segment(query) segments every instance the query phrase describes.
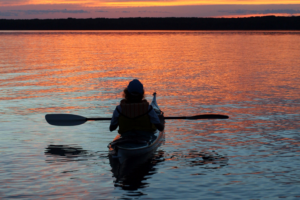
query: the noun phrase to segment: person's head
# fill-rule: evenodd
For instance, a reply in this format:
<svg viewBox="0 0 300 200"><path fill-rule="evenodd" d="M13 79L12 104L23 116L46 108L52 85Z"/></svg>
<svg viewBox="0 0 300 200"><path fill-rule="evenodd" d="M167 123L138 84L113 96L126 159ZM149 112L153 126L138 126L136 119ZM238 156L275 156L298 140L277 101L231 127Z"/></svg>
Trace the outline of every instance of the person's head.
<svg viewBox="0 0 300 200"><path fill-rule="evenodd" d="M124 89L123 97L124 97L126 101L131 102L133 103L142 101L144 98L144 90L143 85L139 80L135 79L131 81L127 87L127 88Z"/></svg>

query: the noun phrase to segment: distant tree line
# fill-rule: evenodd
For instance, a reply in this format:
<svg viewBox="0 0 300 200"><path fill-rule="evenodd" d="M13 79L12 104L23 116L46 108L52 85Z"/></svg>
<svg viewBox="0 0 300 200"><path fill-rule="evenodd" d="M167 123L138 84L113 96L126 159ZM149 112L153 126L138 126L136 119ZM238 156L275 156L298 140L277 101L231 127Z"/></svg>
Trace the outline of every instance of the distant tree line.
<svg viewBox="0 0 300 200"><path fill-rule="evenodd" d="M80 19L71 18L65 19L19 19L15 20L9 19L0 19L0 30L300 30L300 17L286 17L266 16L264 17L234 18L156 18L122 18L114 19L110 18Z"/></svg>

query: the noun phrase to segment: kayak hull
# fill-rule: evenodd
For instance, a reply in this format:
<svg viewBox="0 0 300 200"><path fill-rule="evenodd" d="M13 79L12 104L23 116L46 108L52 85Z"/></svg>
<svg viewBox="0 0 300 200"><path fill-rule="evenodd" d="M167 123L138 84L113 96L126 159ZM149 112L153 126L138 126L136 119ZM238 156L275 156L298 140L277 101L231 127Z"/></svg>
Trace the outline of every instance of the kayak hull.
<svg viewBox="0 0 300 200"><path fill-rule="evenodd" d="M112 156L120 158L121 157L127 158L130 157L135 157L142 156L142 155L154 153L160 145L164 142L165 136L163 131L156 131L154 134L156 138L151 144L144 144L138 145L135 147L124 147L124 145L118 145L115 147L114 147L111 145L109 145L109 152ZM120 135L117 135L113 141L112 143L120 139ZM130 146L130 144L128 145L127 143L127 146Z"/></svg>

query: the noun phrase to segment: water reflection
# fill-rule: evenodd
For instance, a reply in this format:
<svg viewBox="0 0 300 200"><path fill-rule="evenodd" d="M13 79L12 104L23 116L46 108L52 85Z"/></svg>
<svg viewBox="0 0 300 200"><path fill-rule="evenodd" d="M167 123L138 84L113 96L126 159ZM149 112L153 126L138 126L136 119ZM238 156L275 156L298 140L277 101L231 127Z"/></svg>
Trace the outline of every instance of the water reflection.
<svg viewBox="0 0 300 200"><path fill-rule="evenodd" d="M149 183L146 180L150 178L153 175L157 173L155 166L159 163L164 162L164 151L161 150L154 154L147 154L139 157L129 158L121 162L120 163L120 159L109 156L110 163L112 170L113 176L117 179L114 181L116 187L120 187L124 190L136 190L140 188L148 187Z"/></svg>
<svg viewBox="0 0 300 200"><path fill-rule="evenodd" d="M144 195L155 199L187 197L191 198L217 199L221 193L225 199L241 199L246 196L252 199L270 198L275 199L286 194L291 199L299 196L298 187L300 181L299 162L300 142L299 92L300 86L299 69L300 45L294 45L300 42L299 32L275 32L247 32L155 33L91 33L93 34L67 32L44 34L1 34L0 42L0 87L1 157L3 181L5 185L0 192L8 197L22 197L21 194L29 194L28 198L35 198L37 193L46 198L66 198L97 199L99 193L106 196L102 199L117 198L124 195L130 199L130 195ZM81 126L63 129L46 124L43 117L48 113L71 113L91 117L111 117L111 113L120 100L122 90L132 78L140 78L144 85L149 98L154 90L158 92L158 101L167 116L194 115L204 113L219 113L231 115L229 120L168 121L166 143L158 153L144 162L140 160L128 161L126 165L110 160L106 146L114 137L106 131L99 135L99 130L107 130L108 122L91 122ZM68 145L47 145L56 143ZM204 175L200 182L198 175ZM69 196L63 196L67 190ZM38 153L45 151L45 156ZM272 187L272 193L267 192ZM170 195L170 190L176 191Z"/></svg>
<svg viewBox="0 0 300 200"><path fill-rule="evenodd" d="M299 97L295 91L299 90L298 78L298 67L299 48L295 47L290 51L283 51L275 45L279 42L283 44L295 44L299 41L289 34L299 34L299 32L275 32L281 36L273 37L272 32L221 32L162 32L158 31L142 32L138 31L128 32L85 32L56 31L48 33L40 32L22 33L22 39L16 41L16 32L2 33L1 41L11 41L13 49L6 48L0 53L0 57L4 58L0 63L0 77L1 94L0 99L9 102L17 100L22 100L28 102L23 110L22 114L57 112L59 110L91 110L100 105L105 113L114 102L119 100L119 93L132 77L140 77L145 85L148 95L154 91L159 91L160 98L163 98L162 107L166 114L176 114L186 115L216 111L226 114L239 113L246 113L263 114L267 112L260 105L268 106L272 112L278 113L283 111L293 113L293 109L288 100ZM19 107L14 108L14 103L6 113L21 113ZM30 104L31 100L41 98L44 102L40 104Z"/></svg>
<svg viewBox="0 0 300 200"><path fill-rule="evenodd" d="M156 169L155 166L159 163L164 161L164 151L160 150L154 154L148 154L138 157L124 159L114 158L107 153L97 154L97 152L93 152L85 150L81 147L77 145L48 145L45 149L45 155L47 155L46 161L47 163L66 162L82 161L86 161L90 158L95 159L96 153L99 160L100 159L108 159L111 167L111 172L113 173L113 177L115 177L114 186L122 188L124 190L136 190L140 188L148 187L150 185L146 180L156 173Z"/></svg>
<svg viewBox="0 0 300 200"><path fill-rule="evenodd" d="M123 190L128 191L130 196L140 196L145 195L139 191L139 189L149 187L151 177L157 173L157 165L167 161L175 161L182 164L179 166L196 167L203 167L206 169L218 169L227 165L228 161L227 157L219 154L215 151L197 151L191 150L187 153L178 151L169 154L162 150L157 151L155 154L148 154L138 157L123 159L113 157L104 152L101 153L88 151L77 145L48 145L45 149L45 155L47 155L46 163L67 162L87 161L90 159L95 159L96 156L98 160L104 159L108 159L111 167L111 171L114 178L114 186ZM205 175L201 170L197 173L191 174L192 175ZM76 169L72 171L64 171L63 173L76 172ZM179 167L173 165L173 169Z"/></svg>
<svg viewBox="0 0 300 200"><path fill-rule="evenodd" d="M83 160L87 160L86 156L88 155L88 151L83 149L79 146L65 145L50 145L45 149L46 161L47 163L64 162L69 162Z"/></svg>
<svg viewBox="0 0 300 200"><path fill-rule="evenodd" d="M207 167L205 168L217 169L226 166L228 162L228 158L225 156L221 155L214 151L210 152L204 152L190 151L188 154L183 156L184 159L188 160L188 165L192 167L196 166L200 166L208 164L212 164L214 166L212 167Z"/></svg>
<svg viewBox="0 0 300 200"><path fill-rule="evenodd" d="M227 165L229 160L227 156L226 155L222 155L218 153L215 151L198 151L190 150L188 153L180 152L179 151L175 152L170 155L166 155L166 160L178 161L183 164L181 165L183 166L196 167L203 167L206 169L218 169ZM179 166L175 166L172 168L176 168Z"/></svg>

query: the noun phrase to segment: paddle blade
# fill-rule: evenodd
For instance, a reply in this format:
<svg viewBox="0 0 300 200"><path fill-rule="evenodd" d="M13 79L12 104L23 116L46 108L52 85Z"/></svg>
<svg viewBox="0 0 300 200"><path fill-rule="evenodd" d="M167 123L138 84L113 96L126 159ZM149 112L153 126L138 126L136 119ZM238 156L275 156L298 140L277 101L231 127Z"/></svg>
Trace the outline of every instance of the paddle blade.
<svg viewBox="0 0 300 200"><path fill-rule="evenodd" d="M59 126L73 126L82 124L86 122L87 120L87 118L81 116L70 114L47 114L45 117L46 120L49 124Z"/></svg>

